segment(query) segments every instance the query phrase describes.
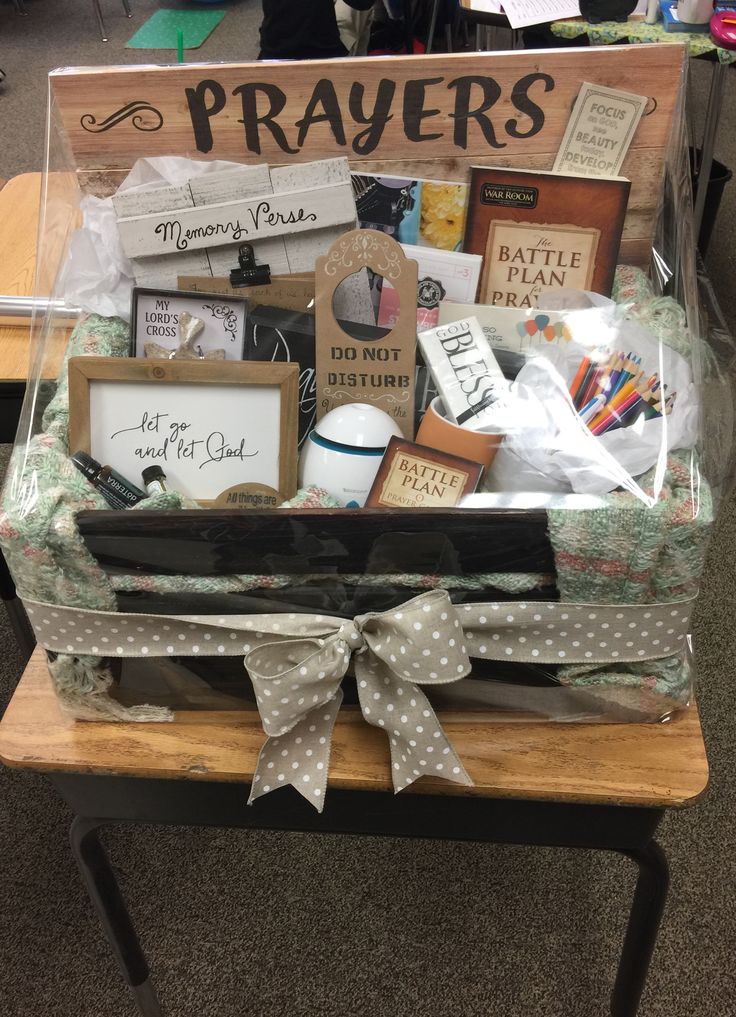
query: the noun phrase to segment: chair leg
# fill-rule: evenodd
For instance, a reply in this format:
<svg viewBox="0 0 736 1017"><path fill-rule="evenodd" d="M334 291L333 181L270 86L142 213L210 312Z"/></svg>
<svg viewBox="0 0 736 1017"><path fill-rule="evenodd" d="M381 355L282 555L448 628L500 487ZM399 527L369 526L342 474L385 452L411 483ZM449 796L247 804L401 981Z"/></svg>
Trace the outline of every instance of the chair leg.
<svg viewBox="0 0 736 1017"><path fill-rule="evenodd" d="M433 47L434 37L441 0L433 0L429 26L426 45L426 53L430 54Z"/></svg>
<svg viewBox="0 0 736 1017"><path fill-rule="evenodd" d="M659 927L666 903L669 881L668 865L665 853L656 841L652 841L641 850L622 852L636 862L640 868L611 1003L611 1017L636 1017L637 1012L656 942Z"/></svg>
<svg viewBox="0 0 736 1017"><path fill-rule="evenodd" d="M468 49L470 45L470 34L467 19L462 17L458 14L459 23L458 28L458 32L460 35L461 46Z"/></svg>
<svg viewBox="0 0 736 1017"><path fill-rule="evenodd" d="M108 858L97 836L97 821L76 816L71 825L70 840L73 853L93 905L97 913L122 973L131 990L141 1017L164 1017L150 978L149 968L137 935Z"/></svg>
<svg viewBox="0 0 736 1017"><path fill-rule="evenodd" d="M406 51L407 55L412 55L414 51L414 16L412 0L403 0L403 20Z"/></svg>
<svg viewBox="0 0 736 1017"><path fill-rule="evenodd" d="M132 18L133 16L129 1L130 0L122 0L123 7L127 18Z"/></svg>
<svg viewBox="0 0 736 1017"><path fill-rule="evenodd" d="M101 35L102 42L108 42L108 38L106 34L105 26L100 5L100 0L92 0L94 10L97 20Z"/></svg>

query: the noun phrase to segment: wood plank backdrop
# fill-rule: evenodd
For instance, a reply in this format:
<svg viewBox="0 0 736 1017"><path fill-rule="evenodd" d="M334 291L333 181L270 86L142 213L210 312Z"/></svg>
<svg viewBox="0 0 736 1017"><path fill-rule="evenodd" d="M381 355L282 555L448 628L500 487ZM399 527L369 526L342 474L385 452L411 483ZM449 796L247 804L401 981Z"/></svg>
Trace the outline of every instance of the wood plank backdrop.
<svg viewBox="0 0 736 1017"><path fill-rule="evenodd" d="M664 157L680 95L686 52L683 44L530 51L276 63L128 67L60 70L50 74L52 91L84 189L109 194L138 157L172 155L276 165L347 155L354 169L464 181L472 164L550 169L583 80L650 96L650 101L621 172L633 181L620 261L647 265L661 188Z"/></svg>

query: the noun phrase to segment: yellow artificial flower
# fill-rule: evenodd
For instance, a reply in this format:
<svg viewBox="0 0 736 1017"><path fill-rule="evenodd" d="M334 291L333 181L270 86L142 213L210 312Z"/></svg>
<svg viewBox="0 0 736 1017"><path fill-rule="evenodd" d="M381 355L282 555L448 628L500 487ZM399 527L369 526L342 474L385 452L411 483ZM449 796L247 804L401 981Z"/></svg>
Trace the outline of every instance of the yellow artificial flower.
<svg viewBox="0 0 736 1017"><path fill-rule="evenodd" d="M465 219L466 186L462 184L423 183L421 191L420 224L420 232L423 239L432 246L439 249L451 251L457 249L462 241Z"/></svg>

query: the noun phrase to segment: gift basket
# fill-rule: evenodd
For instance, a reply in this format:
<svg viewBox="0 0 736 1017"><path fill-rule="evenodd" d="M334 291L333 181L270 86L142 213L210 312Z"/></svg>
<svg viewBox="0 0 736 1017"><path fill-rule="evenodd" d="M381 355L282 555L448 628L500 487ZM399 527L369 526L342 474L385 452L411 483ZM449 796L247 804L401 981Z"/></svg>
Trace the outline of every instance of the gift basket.
<svg viewBox="0 0 736 1017"><path fill-rule="evenodd" d="M38 289L55 297L33 322L31 376L2 502L0 541L64 709L80 720L168 721L181 709L259 709L266 734L253 797L267 790L266 769L290 751L311 783L301 792L322 806L332 725L342 702L386 733L397 790L425 773L470 781L440 725L449 713L558 721L661 722L692 703L693 671L689 624L716 507L730 483L733 431L732 344L694 254L683 112L685 49L677 45L342 61L59 70L50 74L48 147L39 238Z"/></svg>

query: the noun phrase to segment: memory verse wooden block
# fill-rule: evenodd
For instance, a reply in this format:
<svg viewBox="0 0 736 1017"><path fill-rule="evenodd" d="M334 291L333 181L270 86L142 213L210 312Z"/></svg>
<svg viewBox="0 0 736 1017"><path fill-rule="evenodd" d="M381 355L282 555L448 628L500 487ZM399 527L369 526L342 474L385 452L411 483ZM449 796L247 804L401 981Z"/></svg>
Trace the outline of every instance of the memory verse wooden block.
<svg viewBox="0 0 736 1017"><path fill-rule="evenodd" d="M355 208L350 183L310 188L290 193L264 195L249 199L195 207L188 207L117 220L121 242L127 256L133 258L182 252L325 228L355 221Z"/></svg>

